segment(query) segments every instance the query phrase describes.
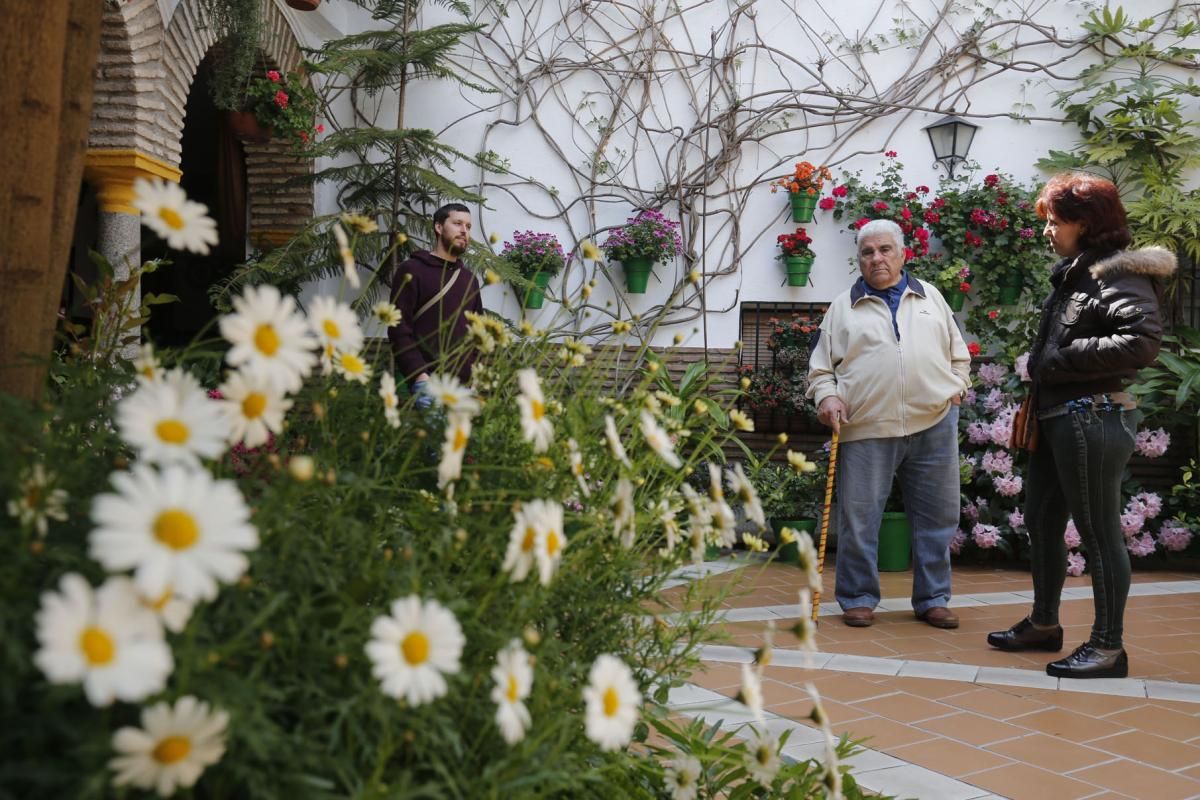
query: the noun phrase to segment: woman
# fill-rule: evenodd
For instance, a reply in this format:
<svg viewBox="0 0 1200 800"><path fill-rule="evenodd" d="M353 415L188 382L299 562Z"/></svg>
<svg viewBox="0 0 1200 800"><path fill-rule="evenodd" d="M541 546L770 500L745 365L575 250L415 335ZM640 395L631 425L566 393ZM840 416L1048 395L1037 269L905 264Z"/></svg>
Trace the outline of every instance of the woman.
<svg viewBox="0 0 1200 800"><path fill-rule="evenodd" d="M1072 517L1087 551L1094 592L1095 618L1090 637L1069 656L1046 666L1048 675L1064 678L1124 678L1129 670L1122 639L1124 609L1130 583L1130 563L1120 522L1122 473L1133 450L1136 421L1134 398L1123 390L1139 369L1155 360L1161 344L1162 328L1159 308L1164 280L1176 270L1176 256L1163 249L1126 250L1132 239L1115 185L1087 174L1062 174L1050 179L1038 197L1035 210L1046 222L1044 233L1061 260L1052 267L1052 292L1043 305L1038 335L1030 353L1031 411L1036 409L1038 444L1030 459L1026 481L1025 523L1030 532L1034 606L1031 614L1008 630L987 635L990 646L1009 651L1061 651L1064 636L1058 615L1066 569L1065 525Z"/></svg>

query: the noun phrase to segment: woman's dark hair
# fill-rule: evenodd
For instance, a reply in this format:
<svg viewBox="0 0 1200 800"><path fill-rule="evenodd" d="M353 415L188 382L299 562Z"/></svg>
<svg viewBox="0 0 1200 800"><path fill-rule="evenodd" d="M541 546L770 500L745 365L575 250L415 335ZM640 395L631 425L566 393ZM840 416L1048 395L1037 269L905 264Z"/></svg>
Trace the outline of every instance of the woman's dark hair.
<svg viewBox="0 0 1200 800"><path fill-rule="evenodd" d="M1051 213L1059 220L1084 224L1078 241L1081 249L1112 250L1124 249L1132 242L1132 236L1128 227L1126 213L1116 187L1111 181L1085 173L1062 173L1051 178L1041 190L1035 205L1036 213L1045 220Z"/></svg>

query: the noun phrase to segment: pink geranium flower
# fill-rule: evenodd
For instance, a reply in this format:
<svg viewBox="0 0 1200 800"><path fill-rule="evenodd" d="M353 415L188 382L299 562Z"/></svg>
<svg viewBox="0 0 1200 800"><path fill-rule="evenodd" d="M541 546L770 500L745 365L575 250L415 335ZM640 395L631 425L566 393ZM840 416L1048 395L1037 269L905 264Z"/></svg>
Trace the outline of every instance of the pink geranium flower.
<svg viewBox="0 0 1200 800"><path fill-rule="evenodd" d="M1178 552L1184 550L1190 545L1193 535L1189 528L1177 520L1171 519L1163 522L1158 534L1158 541L1167 551Z"/></svg>
<svg viewBox="0 0 1200 800"><path fill-rule="evenodd" d="M1127 549L1133 555L1139 557L1145 557L1153 554L1155 550L1156 546L1154 541L1150 534L1147 532L1139 536L1131 537L1127 542Z"/></svg>
<svg viewBox="0 0 1200 800"><path fill-rule="evenodd" d="M981 523L977 523L972 530L972 536L976 544L981 548L988 549L996 547L1000 540L1001 536L999 529L994 526Z"/></svg>
<svg viewBox="0 0 1200 800"><path fill-rule="evenodd" d="M1081 537L1072 518L1067 523L1064 533L1064 540L1068 548L1077 548L1081 543Z"/></svg>
<svg viewBox="0 0 1200 800"><path fill-rule="evenodd" d="M1067 556L1067 573L1072 576L1078 576L1084 573L1086 562L1082 554L1075 552L1070 552Z"/></svg>
<svg viewBox="0 0 1200 800"><path fill-rule="evenodd" d="M1025 523L1023 513L1018 509L1011 512L1010 513L1008 518L1010 527L1017 529L1023 527Z"/></svg>
<svg viewBox="0 0 1200 800"><path fill-rule="evenodd" d="M1170 435L1160 428L1156 430L1139 430L1135 437L1135 449L1138 454L1148 458L1157 458L1165 454L1170 445Z"/></svg>

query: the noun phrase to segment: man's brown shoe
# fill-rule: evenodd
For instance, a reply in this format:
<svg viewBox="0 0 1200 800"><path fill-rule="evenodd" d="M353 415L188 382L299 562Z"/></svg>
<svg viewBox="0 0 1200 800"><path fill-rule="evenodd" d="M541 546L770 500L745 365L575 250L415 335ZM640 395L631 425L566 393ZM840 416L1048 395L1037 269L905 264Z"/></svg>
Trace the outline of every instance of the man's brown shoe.
<svg viewBox="0 0 1200 800"><path fill-rule="evenodd" d="M934 627L944 629L953 629L959 627L959 619L951 610L945 607L932 607L922 614L917 614L917 617L926 623Z"/></svg>
<svg viewBox="0 0 1200 800"><path fill-rule="evenodd" d="M843 611L843 621L847 626L856 627L868 627L872 625L874 621L874 614L872 609L868 607L854 607Z"/></svg>

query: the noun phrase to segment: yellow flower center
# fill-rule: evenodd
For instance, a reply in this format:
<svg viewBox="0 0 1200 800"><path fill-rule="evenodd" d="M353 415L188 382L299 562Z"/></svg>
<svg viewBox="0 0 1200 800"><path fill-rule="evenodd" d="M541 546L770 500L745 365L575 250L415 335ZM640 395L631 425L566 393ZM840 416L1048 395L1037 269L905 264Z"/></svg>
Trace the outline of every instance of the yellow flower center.
<svg viewBox="0 0 1200 800"><path fill-rule="evenodd" d="M180 214L171 208L164 207L159 209L158 214L161 220L167 224L171 228L175 230L182 230L185 226L184 220Z"/></svg>
<svg viewBox="0 0 1200 800"><path fill-rule="evenodd" d="M258 419L267 408L267 396L261 392L250 392L242 402L242 414L248 419Z"/></svg>
<svg viewBox="0 0 1200 800"><path fill-rule="evenodd" d="M184 443L189 439L190 433L188 426L180 420L174 419L166 419L159 422L156 426L155 430L157 435L162 441L170 444L179 445Z"/></svg>
<svg viewBox="0 0 1200 800"><path fill-rule="evenodd" d="M24 497L24 501L27 507L31 509L36 509L40 507L42 503L43 494L42 487L34 484L27 489Z"/></svg>
<svg viewBox="0 0 1200 800"><path fill-rule="evenodd" d="M115 656L115 644L110 636L102 629L95 627L87 627L80 636L79 645L90 665L95 666L104 665L112 661Z"/></svg>
<svg viewBox="0 0 1200 800"><path fill-rule="evenodd" d="M467 444L468 438L464 429L460 427L455 429L455 434L452 444L452 448L455 452L463 450Z"/></svg>
<svg viewBox="0 0 1200 800"><path fill-rule="evenodd" d="M449 392L441 394L441 400L443 405L448 408L452 408L458 403L458 396Z"/></svg>
<svg viewBox="0 0 1200 800"><path fill-rule="evenodd" d="M155 611L162 611L173 596L172 589L169 586L157 600L150 601L148 600L143 600L143 604Z"/></svg>
<svg viewBox="0 0 1200 800"><path fill-rule="evenodd" d="M277 352L281 344L280 338L272 325L268 324L263 324L256 329L254 337L254 342L257 349L265 355L272 356Z"/></svg>
<svg viewBox="0 0 1200 800"><path fill-rule="evenodd" d="M365 366L365 362L356 355L349 353L344 353L340 359L340 363L343 369L349 374L356 375L363 373Z"/></svg>
<svg viewBox="0 0 1200 800"><path fill-rule="evenodd" d="M545 414L545 407L543 403L537 400L531 400L531 415L534 421L541 421Z"/></svg>
<svg viewBox="0 0 1200 800"><path fill-rule="evenodd" d="M155 368L152 366L147 366L141 369L141 374L142 376L148 379L154 379L156 372Z"/></svg>
<svg viewBox="0 0 1200 800"><path fill-rule="evenodd" d="M507 688L505 693L506 697L510 703L514 703L518 701L519 697L519 687L517 681L513 675L508 675Z"/></svg>
<svg viewBox="0 0 1200 800"><path fill-rule="evenodd" d="M605 716L610 717L615 716L620 706L618 694L612 686L606 688L602 696L603 702L603 708Z"/></svg>
<svg viewBox="0 0 1200 800"><path fill-rule="evenodd" d="M553 557L557 554L561 547L561 541L559 536L554 529L550 529L547 534L546 541L546 550L549 556Z"/></svg>
<svg viewBox="0 0 1200 800"><path fill-rule="evenodd" d="M430 647L429 639L422 633L415 631L406 636L401 644L401 651L406 661L411 665L420 665L428 659Z"/></svg>
<svg viewBox="0 0 1200 800"><path fill-rule="evenodd" d="M199 537L199 528L191 514L179 509L169 509L159 514L153 523L154 537L160 542L175 550L183 550L192 546Z"/></svg>
<svg viewBox="0 0 1200 800"><path fill-rule="evenodd" d="M760 765L767 765L770 761L772 753L768 747L764 745L756 749L756 759Z"/></svg>
<svg viewBox="0 0 1200 800"><path fill-rule="evenodd" d="M532 551L535 543L536 535L535 529L531 526L527 526L522 544L522 551L527 552Z"/></svg>
<svg viewBox="0 0 1200 800"><path fill-rule="evenodd" d="M190 740L183 736L169 736L160 741L152 751L153 758L161 764L166 765L175 764L188 756L192 748Z"/></svg>
<svg viewBox="0 0 1200 800"><path fill-rule="evenodd" d="M325 333L330 339L338 339L340 336L340 330L335 322L331 319L325 319L322 326Z"/></svg>

